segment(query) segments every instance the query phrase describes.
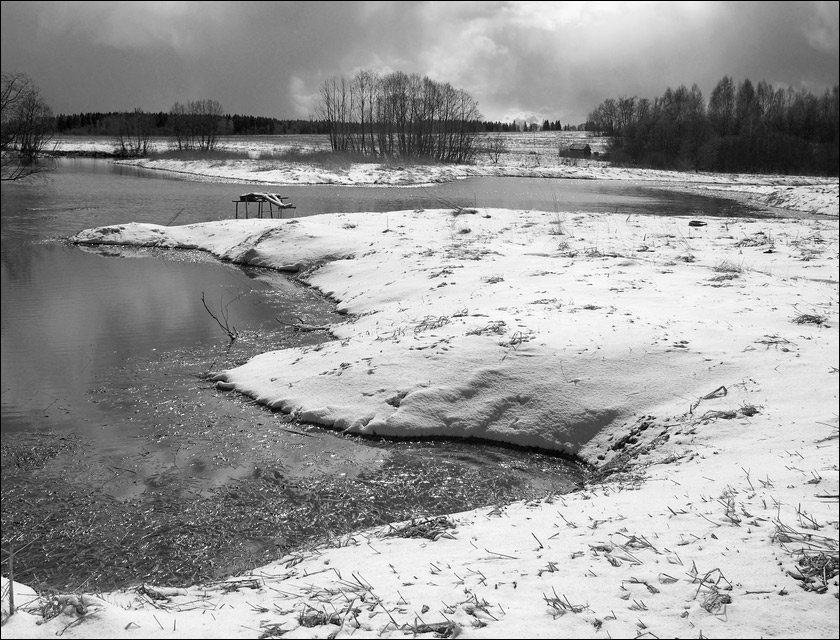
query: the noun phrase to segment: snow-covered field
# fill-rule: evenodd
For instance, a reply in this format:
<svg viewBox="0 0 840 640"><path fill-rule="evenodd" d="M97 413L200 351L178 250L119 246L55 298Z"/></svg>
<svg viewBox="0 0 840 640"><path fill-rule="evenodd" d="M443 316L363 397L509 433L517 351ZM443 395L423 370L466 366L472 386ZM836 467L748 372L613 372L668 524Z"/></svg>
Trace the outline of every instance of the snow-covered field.
<svg viewBox="0 0 840 640"><path fill-rule="evenodd" d="M473 436L575 453L598 470L581 491L358 532L326 547L293 553L251 573L178 590L145 585L113 593L43 595L16 584L16 614L7 619L9 586L4 577L4 638L328 637L601 638L617 637L836 638L838 634L838 319L838 179L681 173L613 168L599 161L547 158L535 162L490 162L460 167L309 166L298 163L257 170L260 158L218 164L134 161L147 167L221 179L283 184L320 182L405 185L475 175L526 175L650 181L764 203L780 214L774 219L677 218L492 209L418 210L383 213L345 213L286 220L229 220L175 227L131 223L86 230L73 238L78 243L200 248L228 261L288 270L337 300L348 320L331 328L335 342L267 353L217 376L218 386L324 427L368 434Z"/></svg>

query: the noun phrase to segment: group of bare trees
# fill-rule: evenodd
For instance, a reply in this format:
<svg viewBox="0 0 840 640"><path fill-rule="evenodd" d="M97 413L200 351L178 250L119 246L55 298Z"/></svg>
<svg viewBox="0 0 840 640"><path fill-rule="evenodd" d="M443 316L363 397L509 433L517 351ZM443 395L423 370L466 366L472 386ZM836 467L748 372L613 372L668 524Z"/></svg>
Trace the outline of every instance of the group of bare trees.
<svg viewBox="0 0 840 640"><path fill-rule="evenodd" d="M109 128L116 130L117 154L123 157L141 157L147 153L154 124L154 116L137 108L132 112L119 114L111 117L114 121L109 124Z"/></svg>
<svg viewBox="0 0 840 640"><path fill-rule="evenodd" d="M224 121L225 116L221 104L214 100L197 100L184 103L176 102L170 110L166 119L169 131L174 139L176 148L181 151L191 150L210 151L214 149L220 136L225 128ZM159 116L153 113L148 113L139 108L131 112L108 116L105 123L106 128L114 132L116 140L117 154L126 157L139 157L145 155L149 148L150 140Z"/></svg>
<svg viewBox="0 0 840 640"><path fill-rule="evenodd" d="M196 149L202 151L210 151L214 149L223 128L224 111L221 104L217 100L205 99L188 102L184 104L176 102L170 110L168 121L178 149L183 150Z"/></svg>
<svg viewBox="0 0 840 640"><path fill-rule="evenodd" d="M220 136L225 130L225 117L221 104L214 100L198 100L185 103L176 102L166 115L167 135L173 136L175 147L181 151L193 150L210 151L214 149ZM149 150L151 138L155 131L160 131L160 122L162 114L157 114L137 108L130 112L110 114L103 118L102 128L114 136L117 155L124 157L140 157L146 155Z"/></svg>
<svg viewBox="0 0 840 640"><path fill-rule="evenodd" d="M373 156L396 156L426 159L441 162L461 163L470 161L475 155L474 133L481 123L482 117L474 99L466 92L418 75L395 72L382 76L369 71L360 71L351 80L341 76L326 80L319 93L318 115L327 125L331 146L334 151L350 152Z"/></svg>
<svg viewBox="0 0 840 640"><path fill-rule="evenodd" d="M175 147L180 151L196 150L212 152L225 128L225 115L221 104L215 100L192 100L184 104L176 102L169 111L166 119L169 131L175 142ZM106 118L106 127L115 132L118 155L129 157L145 156L159 116L136 108L133 112L120 114Z"/></svg>
<svg viewBox="0 0 840 640"><path fill-rule="evenodd" d="M39 89L27 74L18 72L3 72L0 93L0 154L2 161L0 168L0 177L4 180L17 180L48 168L39 159L52 137L54 120L52 110L40 93Z"/></svg>
<svg viewBox="0 0 840 640"><path fill-rule="evenodd" d="M653 100L626 96L603 101L589 116L587 126L613 138L611 149L614 159L652 166L719 171L745 171L837 174L840 137L840 96L837 85L818 97L805 90L797 91L789 87L774 88L764 80L755 85L748 79L736 84L730 76L724 76L712 91L707 105L698 86L667 89L663 95Z"/></svg>

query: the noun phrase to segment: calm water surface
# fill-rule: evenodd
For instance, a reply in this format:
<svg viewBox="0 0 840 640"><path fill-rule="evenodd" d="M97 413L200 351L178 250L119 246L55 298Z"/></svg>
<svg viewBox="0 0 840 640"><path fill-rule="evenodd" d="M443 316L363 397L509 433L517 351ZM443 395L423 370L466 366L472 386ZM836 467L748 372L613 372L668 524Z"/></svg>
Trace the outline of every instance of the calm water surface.
<svg viewBox="0 0 840 640"><path fill-rule="evenodd" d="M239 184L199 183L167 178L166 174L117 165L101 159L63 159L58 170L29 185L4 185L2 195L2 430L42 428L45 410L83 399L94 378L110 371L125 359L191 345L198 346L218 343L221 330L200 301L202 294L217 313L225 310L232 326L262 332L276 329L277 306L268 302L283 288L287 298L282 306L286 315L305 315L309 304L313 313L328 313L330 308L281 277L222 264L199 255L141 259L151 252L135 251L136 258L115 259L99 252L54 242L89 227L129 222L180 224L231 218L234 198L254 187ZM433 187L413 188L375 188L328 186L277 187L297 205L296 216L345 211L382 211L439 207L449 204L590 211L618 210L629 213L681 215L744 215L745 209L730 201L616 183L574 180L476 178Z"/></svg>
<svg viewBox="0 0 840 640"><path fill-rule="evenodd" d="M531 209L622 212L657 215L743 215L751 212L730 201L612 182L573 180L475 178L431 187L401 188L321 186L273 187L184 181L167 174L118 165L102 159L60 159L58 169L28 184L3 184L2 197L2 431L65 428L79 429L77 411L90 405L90 390L134 358L149 358L178 348L216 348L225 336L202 302L202 295L212 311L238 329L266 334L278 331L277 317L327 317L333 311L330 304L279 274L222 264L198 253L168 252L149 260L150 250L118 251L119 259L105 251L74 247L58 241L86 228L129 222L183 224L231 218L234 198L246 191L269 188L286 194L297 206L296 215L360 211L380 212L405 209L434 208L452 204Z"/></svg>

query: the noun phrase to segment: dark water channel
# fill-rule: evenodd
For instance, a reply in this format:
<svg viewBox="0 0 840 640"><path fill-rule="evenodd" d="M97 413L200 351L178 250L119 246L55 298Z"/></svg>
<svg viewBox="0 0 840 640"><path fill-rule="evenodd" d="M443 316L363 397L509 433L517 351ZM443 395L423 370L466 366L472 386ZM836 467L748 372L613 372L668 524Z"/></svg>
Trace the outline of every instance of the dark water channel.
<svg viewBox="0 0 840 640"><path fill-rule="evenodd" d="M558 457L479 443L373 441L292 423L234 395L218 393L205 375L242 363L257 353L322 340L317 334L300 334L277 322L277 318L321 324L338 319L329 301L279 273L222 264L202 253L120 249L94 250L71 246L61 240L85 228L135 221L169 225L232 218L232 199L247 191L268 189L288 195L301 216L343 211L384 211L462 205L679 215L751 215L733 202L633 186L589 181L526 179L473 179L427 188L372 188L325 186L275 187L186 181L93 159L65 159L54 172L26 184L2 185L2 349L3 549L17 549L17 580L51 588L115 587L141 580L181 583L212 578L265 562L293 547L359 527L421 515L459 511L515 499L568 491L581 477L581 469ZM231 344L207 308L241 333Z"/></svg>

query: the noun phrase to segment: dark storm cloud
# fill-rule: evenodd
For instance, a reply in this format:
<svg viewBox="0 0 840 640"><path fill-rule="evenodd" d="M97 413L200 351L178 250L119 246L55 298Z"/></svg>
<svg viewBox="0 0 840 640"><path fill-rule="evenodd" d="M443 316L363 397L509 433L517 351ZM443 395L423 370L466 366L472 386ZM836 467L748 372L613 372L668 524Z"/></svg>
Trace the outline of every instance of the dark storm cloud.
<svg viewBox="0 0 840 640"><path fill-rule="evenodd" d="M706 96L723 75L787 85L819 93L838 82L838 2L122 2L2 2L2 70L29 73L58 113L133 109L168 110L174 102L208 97L220 101L227 112L290 118L314 115L314 98L322 81L335 74L350 75L363 68L379 72L398 70L425 75L471 92L486 118L504 120L529 116L578 123L604 98L626 95L655 98L669 86L698 84Z"/></svg>

